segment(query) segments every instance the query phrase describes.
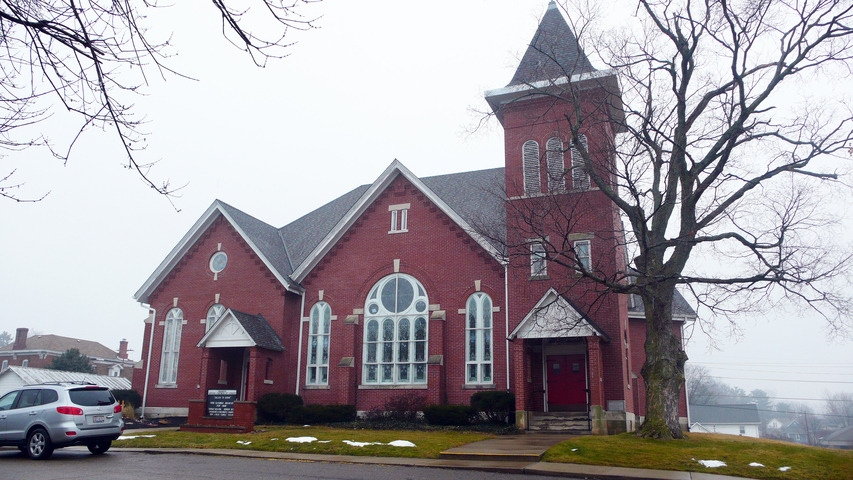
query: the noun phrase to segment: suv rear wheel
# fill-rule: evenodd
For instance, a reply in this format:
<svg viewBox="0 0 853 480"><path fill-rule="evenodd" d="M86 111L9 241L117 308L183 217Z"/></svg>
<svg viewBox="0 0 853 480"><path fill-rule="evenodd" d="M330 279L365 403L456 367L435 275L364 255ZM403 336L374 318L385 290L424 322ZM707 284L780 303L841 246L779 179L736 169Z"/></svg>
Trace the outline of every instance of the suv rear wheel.
<svg viewBox="0 0 853 480"><path fill-rule="evenodd" d="M95 455L99 455L104 453L109 449L111 445L111 441L107 440L108 441L102 441L94 443L87 444L87 447L90 452Z"/></svg>
<svg viewBox="0 0 853 480"><path fill-rule="evenodd" d="M49 437L46 431L41 428L36 428L27 435L26 442L26 453L31 459L38 460L49 458L53 452L53 448Z"/></svg>

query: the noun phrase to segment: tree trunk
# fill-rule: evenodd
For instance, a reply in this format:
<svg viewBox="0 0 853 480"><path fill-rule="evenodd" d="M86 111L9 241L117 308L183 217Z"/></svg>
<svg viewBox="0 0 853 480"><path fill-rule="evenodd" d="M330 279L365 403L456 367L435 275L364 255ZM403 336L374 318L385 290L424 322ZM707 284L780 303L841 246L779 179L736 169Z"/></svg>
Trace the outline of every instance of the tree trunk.
<svg viewBox="0 0 853 480"><path fill-rule="evenodd" d="M641 373L645 383L646 395L646 409L644 421L637 433L640 437L662 439L679 439L684 437L679 421L679 402L684 381L684 365L688 357L681 347L680 341L673 331L672 312L672 301L674 293L674 282L648 286L649 296L643 299L645 306L645 314L647 326L645 346L646 362L642 368Z"/></svg>

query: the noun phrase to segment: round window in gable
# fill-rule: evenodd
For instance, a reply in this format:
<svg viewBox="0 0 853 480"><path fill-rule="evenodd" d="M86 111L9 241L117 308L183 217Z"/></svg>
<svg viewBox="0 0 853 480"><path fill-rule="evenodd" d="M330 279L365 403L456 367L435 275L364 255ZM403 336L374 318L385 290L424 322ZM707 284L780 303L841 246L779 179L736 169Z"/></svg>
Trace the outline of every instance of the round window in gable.
<svg viewBox="0 0 853 480"><path fill-rule="evenodd" d="M210 270L215 273L219 273L223 271L227 264L227 256L225 252L219 251L212 256L210 260Z"/></svg>

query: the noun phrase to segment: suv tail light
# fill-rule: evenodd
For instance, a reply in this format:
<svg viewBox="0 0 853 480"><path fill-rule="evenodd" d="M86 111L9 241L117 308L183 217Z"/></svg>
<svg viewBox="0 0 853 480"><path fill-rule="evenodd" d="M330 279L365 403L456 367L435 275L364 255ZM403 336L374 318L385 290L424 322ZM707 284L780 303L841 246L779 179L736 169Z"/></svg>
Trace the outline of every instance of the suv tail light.
<svg viewBox="0 0 853 480"><path fill-rule="evenodd" d="M120 413L122 412L122 408L121 404L117 404L114 408L114 413Z"/></svg>
<svg viewBox="0 0 853 480"><path fill-rule="evenodd" d="M56 408L57 412L61 414L74 415L82 415L84 414L82 409L77 407L62 406Z"/></svg>

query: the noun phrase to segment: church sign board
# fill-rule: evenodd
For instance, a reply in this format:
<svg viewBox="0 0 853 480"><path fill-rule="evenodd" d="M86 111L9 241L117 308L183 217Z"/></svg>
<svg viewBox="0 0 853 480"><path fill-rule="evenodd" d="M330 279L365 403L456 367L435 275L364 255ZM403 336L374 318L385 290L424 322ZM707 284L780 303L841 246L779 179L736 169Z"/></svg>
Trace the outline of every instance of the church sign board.
<svg viewBox="0 0 853 480"><path fill-rule="evenodd" d="M209 390L206 399L206 407L207 415L211 417L233 417L234 413L234 403L236 399L237 390Z"/></svg>

